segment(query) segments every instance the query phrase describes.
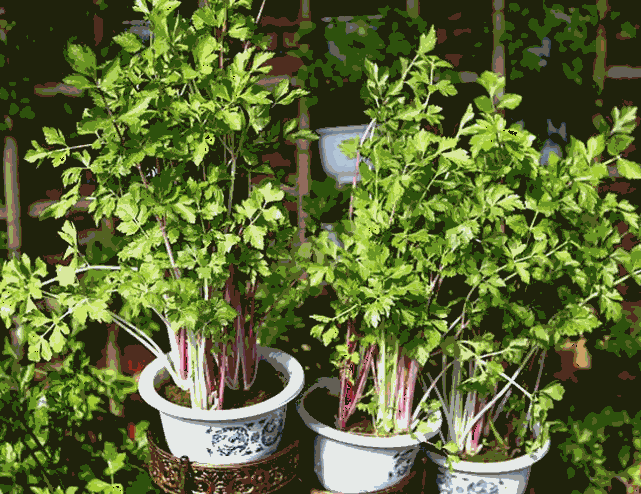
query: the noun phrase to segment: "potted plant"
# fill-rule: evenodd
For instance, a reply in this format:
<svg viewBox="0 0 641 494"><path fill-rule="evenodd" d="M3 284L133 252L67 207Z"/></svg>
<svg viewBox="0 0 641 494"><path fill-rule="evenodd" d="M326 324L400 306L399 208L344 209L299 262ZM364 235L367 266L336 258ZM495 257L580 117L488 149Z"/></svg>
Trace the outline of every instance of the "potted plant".
<svg viewBox="0 0 641 494"><path fill-rule="evenodd" d="M540 153L530 147L535 137L516 125L507 130L498 109L515 109L522 97L505 93L495 108L492 98L505 86L505 79L487 71L477 80L489 93L473 101L482 114L477 121L470 103L453 138L438 136L421 128L424 120L433 125L442 119L439 107L430 104L431 94L451 95L457 93L446 79L434 84L433 70L450 64L427 54L436 44L433 28L421 41L413 60L401 59L404 70L399 79L390 81L388 70L366 62L368 115L379 131L371 139L350 142L343 147L347 155L371 158L374 171L359 163L360 185L352 190L353 207L338 229L345 247L340 249L323 233L318 240L312 239L316 260L308 268L312 285L325 279L337 293L334 317L314 316L321 323L311 331L327 345L339 335L340 324L347 324L346 341L336 347L335 362L341 372L336 430L343 429L357 409L371 414L371 424L378 434L411 430L422 410L433 410L435 394L447 425L447 440L443 434L429 457L439 463L441 492L494 492L524 492L530 467L550 448L548 411L564 392L557 381L540 386L541 356L570 336L590 332L602 324L593 313L597 299L605 319L618 320L622 315L616 285L629 278L641 283L641 248L612 249L620 240L616 223L620 218L639 236L639 215L627 200L618 201L613 193L601 200L594 189L608 174L606 166L616 159L624 176L641 177L639 166L618 156L631 143L637 108L613 109L614 127L584 143L573 138L564 161L552 155L548 167L539 166ZM534 389L516 382L526 365L539 359ZM351 457L343 456L344 477L359 476L364 484L377 473L366 468L350 474ZM411 414L409 406L417 379L423 382L424 395ZM316 448L318 473L333 461ZM605 149L614 158L604 163L593 162ZM527 394L528 402L510 395L514 387ZM457 144L468 135L470 152ZM434 363L441 363L440 374L431 374ZM620 262L629 274L618 277ZM374 382L367 386L370 368Z"/></svg>
<svg viewBox="0 0 641 494"><path fill-rule="evenodd" d="M87 320L116 323L145 345L157 358L144 369L139 384L142 399L160 412L165 438L172 455L208 465L243 463L263 458L275 452L283 433L286 406L303 389L303 369L293 357L268 346L296 321L292 311L303 303L307 288L289 245L295 231L281 202L284 196L275 178L252 184L252 175L273 173L269 166L260 162L262 151L279 140L280 124L270 125L270 108L288 104L306 92L288 89L286 80L276 87L273 95L257 83L271 68L264 65L273 55L264 51L266 45L249 46L256 21L238 9L251 7L251 1L210 1L188 20L172 13L181 3L173 0L136 0L134 8L151 22L150 44L145 47L134 33L124 33L113 38L122 49L115 58L98 66L94 53L86 47L69 43L67 57L75 72L64 81L90 93L94 106L85 110L77 134L95 137L88 143L70 146L60 131L44 127L48 150L35 141L24 159L32 163L49 157L57 168L70 155L81 164L63 171L63 184L74 186L43 215L59 218L78 200L81 170L89 169L98 181L89 209L97 225L103 217L116 217L121 235L101 248L80 252L75 227L66 221L59 235L70 244L64 258L72 257L66 266L56 266L56 277L42 281L47 272L44 262L24 255L3 265L0 292L3 319L8 326L12 315L18 314L27 334L29 360L48 360L83 328ZM148 335L164 325L172 351L165 354ZM285 139L316 139L310 131L296 131L295 119L284 126ZM42 313L33 302L45 296L57 301L52 314ZM247 179L247 187L238 185L241 169ZM71 315L72 334L64 318ZM110 308L111 302L119 303L120 310Z"/></svg>

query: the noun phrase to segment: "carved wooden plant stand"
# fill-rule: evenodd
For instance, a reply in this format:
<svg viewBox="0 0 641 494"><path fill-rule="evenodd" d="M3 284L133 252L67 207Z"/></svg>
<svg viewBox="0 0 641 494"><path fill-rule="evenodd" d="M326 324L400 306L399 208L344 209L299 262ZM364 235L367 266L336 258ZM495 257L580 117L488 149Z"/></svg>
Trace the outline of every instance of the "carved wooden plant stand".
<svg viewBox="0 0 641 494"><path fill-rule="evenodd" d="M165 492L173 494L205 493L210 494L266 494L276 492L296 477L299 458L298 440L288 442L282 441L286 446L270 456L260 460L242 464L209 466L189 461L187 455L179 459L157 445L161 442L155 440L157 436L148 429L147 434L150 455L149 470L151 478Z"/></svg>

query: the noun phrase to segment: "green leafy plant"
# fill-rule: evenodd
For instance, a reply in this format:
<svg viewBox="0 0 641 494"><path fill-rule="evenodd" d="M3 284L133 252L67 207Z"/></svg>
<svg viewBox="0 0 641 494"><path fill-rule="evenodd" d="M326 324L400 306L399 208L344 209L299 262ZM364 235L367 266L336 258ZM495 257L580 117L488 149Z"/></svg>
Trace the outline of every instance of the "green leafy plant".
<svg viewBox="0 0 641 494"><path fill-rule="evenodd" d="M605 493L614 480L622 482L631 494L641 486L641 414L636 410L616 410L610 405L603 407L595 400L592 411L580 419L576 418L577 407L570 408L574 415L558 423L551 429L560 439L561 458L568 464L567 470L568 478L574 479L577 485L585 488L584 493ZM633 323L630 318L631 312L623 310L624 315L594 347L593 359L602 359L606 352L613 354L617 361L630 362L635 361L641 370L641 365L635 357L641 349L641 308L635 306L634 313L637 318ZM572 494L579 494L582 490L574 490Z"/></svg>
<svg viewBox="0 0 641 494"><path fill-rule="evenodd" d="M639 236L639 214L627 200L618 201L613 193L600 200L596 186L608 176L607 165L616 160L623 177L641 178L641 167L618 156L632 142L637 108L612 109L613 124L585 144L572 137L565 160L552 155L548 167L539 166L540 155L532 146L535 137L517 125L507 128L499 110L516 108L521 101L520 95L505 93L494 103L506 80L491 72L484 72L477 81L489 94L473 100L481 115L474 121L473 105L468 105L454 138L439 136L425 130L421 123L438 124L440 107L429 103L433 94L452 95L457 93L449 80L433 81L434 70L452 65L428 54L435 46L434 28L422 36L414 59L400 59L404 73L392 80L387 69L365 61L368 115L372 120L363 137L343 143L343 153L357 161L362 183L353 185L349 215L337 229L345 247L340 250L323 232L312 249L324 255L325 262L308 265L312 286L324 280L338 293L334 317L313 316L319 323L311 333L328 345L338 337L341 324L347 323L346 343L337 345L334 362L342 373L338 426L342 428L356 408L371 412L377 433L427 431L430 424L417 418L421 412L432 413L435 403L426 401L435 391L446 419L448 436L435 444L448 452L448 465L461 459L496 461L539 448L549 437L548 411L564 394L559 382L540 385L541 371L546 352L571 336L591 332L607 321L621 319L620 295L615 287L629 278L641 284L641 245L629 251L612 247L621 241L616 222L624 220L633 234ZM533 390L515 381L527 364L539 358L539 373ZM423 382L424 395L413 414L410 408L417 378ZM442 369L434 379L429 371L436 357L440 357ZM370 369L375 381L369 393L364 393ZM612 158L602 164L594 161L605 150ZM510 395L514 387L526 394L528 401ZM469 136L469 151L459 144L462 136ZM594 313L596 301L605 317L600 321ZM410 98L401 94L406 84L412 92ZM619 262L629 273L619 278ZM374 170L359 161L369 159ZM371 394L370 403L358 403Z"/></svg>
<svg viewBox="0 0 641 494"><path fill-rule="evenodd" d="M114 37L122 49L116 58L99 64L91 48L69 43L66 56L75 73L63 81L87 92L95 106L86 109L78 126L79 136L92 136L91 142L70 146L59 129L43 128L48 150L35 141L24 159L31 163L51 159L55 168L70 156L81 165L64 170L63 185L73 187L42 215L60 218L79 200L80 173L88 168L98 181L89 210L97 224L105 217L117 216L125 242L118 242L117 265L99 265L80 251L76 229L67 221L59 234L69 245L64 257L72 256L68 265L56 267L56 277L42 282L47 270L41 258L32 263L26 254L5 264L0 289L5 324L18 313L26 329L29 360L49 359L75 337L64 318L70 315L72 325L83 328L88 320L117 323L145 345L158 358L167 359L167 368L177 386L190 392L192 408L222 409L224 387L249 389L256 377L258 333L265 328L273 339L286 330L287 314L301 304L307 290L290 245L295 231L281 202L285 196L278 183L269 177L253 186L251 174L272 174L269 166L260 163L259 155L280 139L317 139L309 130L296 130L296 119L283 126L270 124L269 112L275 105L288 105L306 92L289 89L285 80L272 93L258 84L273 55L249 43L257 22L238 9L251 7L251 0L211 1L188 21L173 13L181 2L173 0L136 0L134 9L152 23L149 47L130 32ZM149 319L156 313L167 330L172 350L167 358L148 335L152 328L148 323L142 330L129 322L140 316ZM57 302L52 314L44 314L33 302L46 297ZM109 309L117 294L123 299L120 315ZM245 191L236 184L239 173L244 170L249 183ZM216 367L206 357L213 353Z"/></svg>
<svg viewBox="0 0 641 494"><path fill-rule="evenodd" d="M110 398L120 405L126 396L136 389L135 379L108 370L91 368L88 364L88 358L83 355L81 342L75 342L58 371L50 373L44 382L34 382L35 364L20 366L7 339L5 339L4 359L0 365L0 489L3 493L20 494L27 492L39 494L72 494L78 492L99 492L111 494L134 492L136 488L143 488L143 492L162 492L154 487L144 465L148 461L146 430L149 424L144 421L136 425L134 436L123 428L113 432L105 430L105 422L95 422L95 415L109 412L101 407ZM91 422L100 430L89 439L86 429ZM112 441L119 433L121 440Z"/></svg>

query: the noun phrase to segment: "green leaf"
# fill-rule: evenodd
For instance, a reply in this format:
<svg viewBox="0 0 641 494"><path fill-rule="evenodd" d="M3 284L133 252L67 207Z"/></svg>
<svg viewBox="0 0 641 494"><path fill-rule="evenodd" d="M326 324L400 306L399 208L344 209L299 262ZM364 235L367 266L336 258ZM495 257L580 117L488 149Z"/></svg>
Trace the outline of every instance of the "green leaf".
<svg viewBox="0 0 641 494"><path fill-rule="evenodd" d="M277 102L283 95L285 95L290 85L290 81L286 79L281 81L280 81L277 85L274 90L274 97Z"/></svg>
<svg viewBox="0 0 641 494"><path fill-rule="evenodd" d="M566 265L570 265L572 266L579 265L579 263L572 258L570 254L566 251L558 251L554 253L555 257L561 261Z"/></svg>
<svg viewBox="0 0 641 494"><path fill-rule="evenodd" d="M51 347L55 353L59 353L63 350L66 340L59 328L56 326L53 331L49 341L50 341Z"/></svg>
<svg viewBox="0 0 641 494"><path fill-rule="evenodd" d="M295 89L292 91L288 93L286 97L276 103L282 105L287 105L291 104L294 100L294 99L302 97L307 95L308 93L307 91L300 89Z"/></svg>
<svg viewBox="0 0 641 494"><path fill-rule="evenodd" d="M505 93L501 98L499 103L497 106L498 109L506 108L512 110L516 108L520 104L522 100L522 96L517 94L513 94Z"/></svg>
<svg viewBox="0 0 641 494"><path fill-rule="evenodd" d="M121 72L120 65L120 61L118 58L111 61L103 71L103 76L100 82L100 87L107 90L113 87L114 83L119 79Z"/></svg>
<svg viewBox="0 0 641 494"><path fill-rule="evenodd" d="M86 488L91 492L100 492L104 491L109 488L110 488L111 484L108 483L103 481L96 478L95 478L90 481L87 484Z"/></svg>
<svg viewBox="0 0 641 494"><path fill-rule="evenodd" d="M641 178L641 167L637 163L621 158L617 162L617 170L620 175L626 178L631 179L637 179Z"/></svg>
<svg viewBox="0 0 641 494"><path fill-rule="evenodd" d="M264 227L260 227L255 225L250 225L243 231L243 241L251 243L251 245L260 250L264 249L264 238L268 230Z"/></svg>
<svg viewBox="0 0 641 494"><path fill-rule="evenodd" d="M606 119L600 114L599 114L592 118L593 124L598 131L602 134L609 134L610 132L610 128L608 124Z"/></svg>
<svg viewBox="0 0 641 494"><path fill-rule="evenodd" d="M322 335L323 344L327 347L331 342L335 339L339 332L338 328L335 326L331 326L329 330Z"/></svg>
<svg viewBox="0 0 641 494"><path fill-rule="evenodd" d="M134 34L130 32L125 32L127 33L120 34L113 37L113 40L120 45L123 49L129 53L135 53L141 50L144 46L138 37Z"/></svg>
<svg viewBox="0 0 641 494"><path fill-rule="evenodd" d="M436 36L435 32L434 25L432 25L428 34L423 33L420 37L418 52L420 54L424 54L428 53L434 49L436 42Z"/></svg>
<svg viewBox="0 0 641 494"><path fill-rule="evenodd" d="M57 279L61 286L69 286L74 284L75 278L75 269L73 265L65 266L60 265L56 265Z"/></svg>
<svg viewBox="0 0 641 494"><path fill-rule="evenodd" d="M479 110L485 113L491 113L495 110L491 100L488 96L480 96L473 99L475 104Z"/></svg>
<svg viewBox="0 0 641 494"><path fill-rule="evenodd" d="M224 120L229 126L232 130L239 131L242 129L243 119L241 114L237 112L223 111L222 116Z"/></svg>
<svg viewBox="0 0 641 494"><path fill-rule="evenodd" d="M63 81L64 83L72 86L80 90L88 89L92 89L96 87L90 80L85 77L81 75L71 75L64 78Z"/></svg>
<svg viewBox="0 0 641 494"><path fill-rule="evenodd" d="M195 48L193 49L194 57L197 63L201 66L211 64L216 57L215 51L217 46L217 42L215 38L211 36L206 36L208 37L201 38Z"/></svg>
<svg viewBox="0 0 641 494"><path fill-rule="evenodd" d="M96 78L96 57L93 51L88 47L77 44L70 43L68 46L66 55L67 59L74 70L79 73L90 77L94 79Z"/></svg>
<svg viewBox="0 0 641 494"><path fill-rule="evenodd" d="M523 282L527 283L528 285L530 282L530 274L527 270L528 265L525 263L516 263L515 266L517 271Z"/></svg>
<svg viewBox="0 0 641 494"><path fill-rule="evenodd" d="M183 202L179 202L172 205L173 209L184 219L193 225L196 221L196 217L193 209L187 206L188 203L183 200ZM184 196L180 199L186 199Z"/></svg>
<svg viewBox="0 0 641 494"><path fill-rule="evenodd" d="M61 131L54 128L47 127L43 127L43 131L45 136L45 140L49 145L53 145L57 144L61 145L66 146L66 143Z"/></svg>
<svg viewBox="0 0 641 494"><path fill-rule="evenodd" d="M279 189L274 189L272 183L268 182L266 185L260 188L260 191L264 198L267 203L273 202L280 201L284 198L284 191Z"/></svg>
<svg viewBox="0 0 641 494"><path fill-rule="evenodd" d="M146 5L146 0L135 0L135 5L131 8L135 11L140 12L145 14L149 14L149 11Z"/></svg>
<svg viewBox="0 0 641 494"><path fill-rule="evenodd" d="M147 110L149 104L153 97L151 94L141 99L136 100L133 107L125 113L119 117L119 121L125 122L129 125L133 125L139 120L138 117Z"/></svg>

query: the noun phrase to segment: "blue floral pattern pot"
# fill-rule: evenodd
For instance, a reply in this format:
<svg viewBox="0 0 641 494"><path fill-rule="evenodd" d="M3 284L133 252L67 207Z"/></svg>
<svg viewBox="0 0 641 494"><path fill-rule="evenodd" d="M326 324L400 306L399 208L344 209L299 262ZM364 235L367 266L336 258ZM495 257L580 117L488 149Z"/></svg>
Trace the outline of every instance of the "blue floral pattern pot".
<svg viewBox="0 0 641 494"><path fill-rule="evenodd" d="M340 389L340 381L336 378L322 378L308 390L297 405L299 414L307 426L317 434L315 441L314 467L316 475L325 489L336 492L353 493L365 493L384 489L395 486L410 474L419 449L420 442L428 440L436 434L442 423L440 411L432 416L432 431L426 434L417 434L417 440L412 439L409 434L386 437L355 434L338 430L316 420L305 407L305 397L318 388L326 388L333 394L337 395Z"/></svg>
<svg viewBox="0 0 641 494"><path fill-rule="evenodd" d="M430 451L427 452L427 456L438 465L439 473L437 477L437 484L440 494L523 494L526 489L532 465L543 457L550 449L550 439L541 448L529 454L510 460L491 463L485 463L461 461L453 464L454 470L451 474L446 466L446 457Z"/></svg>
<svg viewBox="0 0 641 494"><path fill-rule="evenodd" d="M301 365L294 357L275 349L258 346L258 353L261 359L265 360L285 376L288 382L284 389L277 395L263 402L242 408L227 410L202 410L179 406L163 398L158 392L161 383L169 379L169 373L165 366L164 359L155 359L141 373L139 384L139 391L144 401L159 411L167 445L172 455L178 458L187 455L190 461L208 465L238 464L254 461L268 456L276 452L281 439L285 423L287 404L298 396L304 385L304 372Z"/></svg>

